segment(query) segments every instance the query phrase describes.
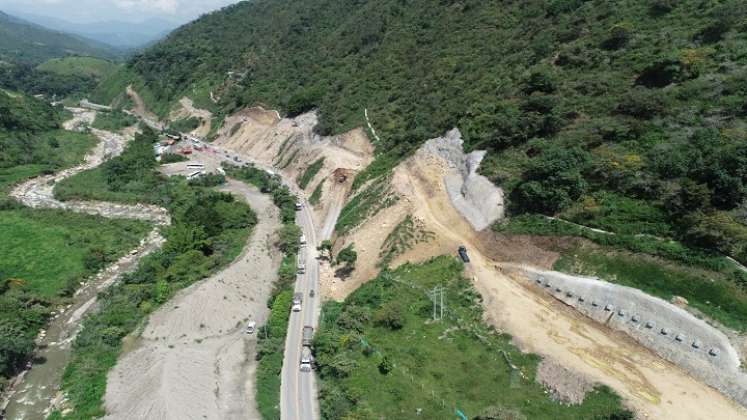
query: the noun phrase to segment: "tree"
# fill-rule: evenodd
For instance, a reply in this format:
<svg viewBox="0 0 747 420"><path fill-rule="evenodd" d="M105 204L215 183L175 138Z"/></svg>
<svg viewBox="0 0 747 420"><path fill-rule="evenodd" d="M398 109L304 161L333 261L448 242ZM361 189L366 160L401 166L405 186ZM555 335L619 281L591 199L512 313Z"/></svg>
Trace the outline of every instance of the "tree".
<svg viewBox="0 0 747 420"><path fill-rule="evenodd" d="M355 264L357 260L357 253L354 248L354 243L352 243L341 250L338 254L336 259L338 265L344 263L346 267L351 269L355 267Z"/></svg>
<svg viewBox="0 0 747 420"><path fill-rule="evenodd" d="M611 27L607 39L602 43L602 47L609 50L615 50L619 49L623 47L627 44L631 37L631 30L627 24L618 24Z"/></svg>
<svg viewBox="0 0 747 420"><path fill-rule="evenodd" d="M374 315L374 322L378 325L386 327L393 330L398 330L402 328L404 324L404 319L402 307L398 304L394 302L389 302L381 307Z"/></svg>
<svg viewBox="0 0 747 420"><path fill-rule="evenodd" d="M332 250L333 244L331 240L323 240L320 245L316 248L320 253L320 258L327 259L325 260L330 260L332 257Z"/></svg>
<svg viewBox="0 0 747 420"><path fill-rule="evenodd" d="M381 374L385 375L392 371L393 367L393 365L389 358L386 356L384 356L378 366L378 369Z"/></svg>
<svg viewBox="0 0 747 420"><path fill-rule="evenodd" d="M294 224L284 224L278 231L278 238L277 247L283 252L287 254L297 254L300 248L299 239L302 233L302 231L300 227Z"/></svg>

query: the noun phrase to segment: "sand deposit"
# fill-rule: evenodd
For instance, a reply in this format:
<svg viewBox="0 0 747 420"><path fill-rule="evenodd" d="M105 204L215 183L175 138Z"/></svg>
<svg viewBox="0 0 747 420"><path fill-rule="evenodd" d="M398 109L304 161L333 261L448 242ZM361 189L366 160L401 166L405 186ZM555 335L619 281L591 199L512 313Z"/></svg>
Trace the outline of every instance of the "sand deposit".
<svg viewBox="0 0 747 420"><path fill-rule="evenodd" d="M218 419L259 418L254 399L254 380L256 335L246 335L243 328L250 319L264 325L268 314L266 302L270 294L280 261L278 254L272 247L275 231L279 225L278 213L270 198L245 184L231 181L226 190L246 199L258 215L259 220L242 255L227 268L211 277L185 289L151 316L141 335L137 347L121 358L109 375L105 403L109 419Z"/></svg>

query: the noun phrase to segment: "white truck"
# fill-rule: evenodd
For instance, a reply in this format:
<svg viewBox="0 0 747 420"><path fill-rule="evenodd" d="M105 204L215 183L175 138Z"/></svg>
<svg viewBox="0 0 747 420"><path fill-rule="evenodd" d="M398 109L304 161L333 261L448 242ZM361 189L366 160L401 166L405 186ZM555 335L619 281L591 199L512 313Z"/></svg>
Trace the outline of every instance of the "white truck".
<svg viewBox="0 0 747 420"><path fill-rule="evenodd" d="M309 372L312 370L313 356L310 347L304 346L302 349L300 361L300 372Z"/></svg>
<svg viewBox="0 0 747 420"><path fill-rule="evenodd" d="M310 326L304 326L303 330L302 341L302 345L305 346L311 346L313 338L313 336L314 328Z"/></svg>
<svg viewBox="0 0 747 420"><path fill-rule="evenodd" d="M295 312L299 312L301 311L302 297L302 293L295 293L293 297L292 306L292 311Z"/></svg>
<svg viewBox="0 0 747 420"><path fill-rule="evenodd" d="M297 265L297 273L300 274L305 274L305 265L303 257L299 255Z"/></svg>

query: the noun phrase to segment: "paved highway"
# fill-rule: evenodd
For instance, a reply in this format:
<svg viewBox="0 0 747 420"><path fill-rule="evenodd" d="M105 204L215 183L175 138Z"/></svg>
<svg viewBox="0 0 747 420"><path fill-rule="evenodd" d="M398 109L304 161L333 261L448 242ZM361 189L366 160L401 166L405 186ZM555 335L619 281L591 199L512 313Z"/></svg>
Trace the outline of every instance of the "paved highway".
<svg viewBox="0 0 747 420"><path fill-rule="evenodd" d="M303 207L297 214L296 222L301 228L307 240L307 244L301 249L299 257L305 261L305 274L297 274L295 292L303 295L302 311L298 312L291 312L285 347L284 358L281 376L281 420L314 420L320 417L319 414L315 376L314 372L300 372L300 363L303 326L312 326L316 331L321 307L318 290L319 282L319 264L317 246L320 243L305 193L296 188L292 181L283 178L283 182L299 199L303 203ZM226 161L232 164L249 161L258 168L280 174L278 170L262 164L247 156L241 155L214 145L207 144L208 149L214 152L206 154L195 150L195 155ZM340 212L340 202L332 207L321 232L321 239L330 239ZM316 292L314 297L309 296L312 289Z"/></svg>
<svg viewBox="0 0 747 420"><path fill-rule="evenodd" d="M319 418L319 414L315 376L314 372L300 372L300 365L302 334L303 326L311 326L317 329L321 305L319 292L319 264L317 246L322 240L331 238L340 210L339 205L332 208L319 237L313 220L310 207L304 193L297 188L289 181L283 178L284 184L299 197L299 201L303 203L303 207L297 214L296 223L300 226L307 241L306 246L302 247L298 257L305 262L305 273L297 275L294 291L303 295L302 311L298 312L291 312L285 347L284 358L281 376L281 420L314 420ZM257 162L250 158L210 145L217 153L219 157L231 163L237 163L235 158L249 160L259 168L279 173L279 171ZM311 289L315 291L315 297L310 296Z"/></svg>

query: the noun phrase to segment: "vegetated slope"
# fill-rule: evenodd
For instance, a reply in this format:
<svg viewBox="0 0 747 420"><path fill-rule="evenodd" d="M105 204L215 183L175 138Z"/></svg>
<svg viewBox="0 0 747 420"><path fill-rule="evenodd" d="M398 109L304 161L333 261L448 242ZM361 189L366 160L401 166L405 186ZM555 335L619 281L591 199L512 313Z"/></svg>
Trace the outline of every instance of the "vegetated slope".
<svg viewBox="0 0 747 420"><path fill-rule="evenodd" d="M22 20L6 14L0 11L0 59L25 62L40 63L49 59L69 55L86 55L104 57L116 57L114 50L102 44L76 36L50 30L43 27Z"/></svg>
<svg viewBox="0 0 747 420"><path fill-rule="evenodd" d="M510 338L484 325L480 299L468 280L461 276L463 265L453 257L440 257L419 265L407 264L392 272L385 272L353 293L343 303L329 302L323 307L324 322L313 342L321 380L320 401L322 416L326 419L395 417L420 411L424 418L449 418L458 409L471 419L562 419L630 419L634 415L620 407L619 398L603 386L586 395L582 404L569 406L552 400L543 386L535 381L538 357L520 351L510 343ZM433 301L427 294L437 286L443 287L448 298L448 307L442 320L433 322Z"/></svg>
<svg viewBox="0 0 747 420"><path fill-rule="evenodd" d="M481 170L506 189L511 213L560 213L595 226L677 237L697 246L723 251L747 262L745 212L739 210L747 193L747 133L740 119L746 115L747 4L736 0L695 1L631 0L620 2L569 0L519 2L485 1L384 1L306 0L294 2L262 0L238 4L208 15L172 33L167 39L130 60L126 69L99 88L102 98L122 91L128 83L136 84L151 108L164 115L181 95L191 95L199 105L227 111L261 102L293 114L318 106L321 113L320 132L341 132L364 123L365 108L381 138L378 159L358 180L381 174L421 142L456 126L462 131L468 148L485 148L491 151ZM207 97L210 92L220 99L216 105Z"/></svg>
<svg viewBox="0 0 747 420"><path fill-rule="evenodd" d="M56 58L51 59L37 66L38 70L64 75L79 75L92 77L98 79L102 79L110 75L117 70L117 65L107 60L93 57L69 56L68 57Z"/></svg>
<svg viewBox="0 0 747 420"><path fill-rule="evenodd" d="M10 94L0 90L0 238L0 359L0 390L4 389L9 378L23 368L34 348L34 339L50 313L76 289L80 281L118 258L126 251L134 248L149 229L143 222L124 220L106 220L102 218L55 210L34 210L24 207L6 197L7 190L18 181L44 173L56 171L80 162L85 154L96 142L91 135L62 131L60 127L64 112L45 103L19 93Z"/></svg>
<svg viewBox="0 0 747 420"><path fill-rule="evenodd" d="M111 48L101 44L72 35L50 30L7 15L0 12L0 87L23 91L30 94L39 94L65 96L74 93L90 91L106 76L113 70L114 64L104 60L116 58L119 54Z"/></svg>

